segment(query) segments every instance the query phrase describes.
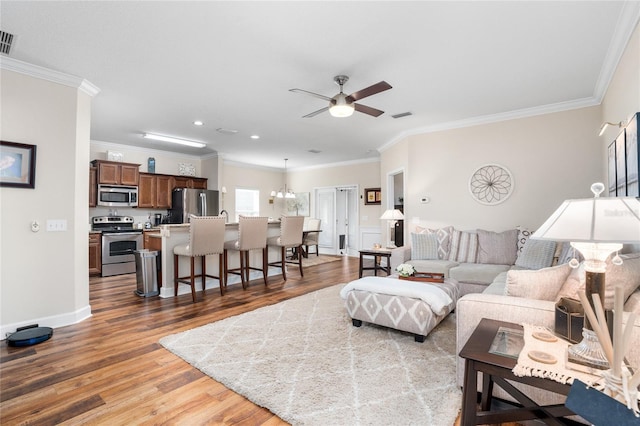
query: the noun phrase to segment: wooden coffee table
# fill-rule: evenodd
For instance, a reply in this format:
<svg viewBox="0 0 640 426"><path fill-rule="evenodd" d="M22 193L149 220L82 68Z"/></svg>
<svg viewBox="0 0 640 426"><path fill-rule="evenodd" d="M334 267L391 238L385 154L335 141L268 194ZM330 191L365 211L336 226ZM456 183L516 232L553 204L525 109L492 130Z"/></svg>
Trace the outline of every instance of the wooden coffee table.
<svg viewBox="0 0 640 426"><path fill-rule="evenodd" d="M546 424L560 425L577 423L561 418L575 414L562 404L547 406L540 406L509 382L522 383L559 394L564 395L568 394L572 386L547 379L532 377L518 377L511 372L517 363L517 359L507 356L490 352L491 345L500 327L515 330L522 330L522 325L487 319L482 319L460 352L459 356L465 359L465 373L463 389L463 403L461 421L462 426L508 422L536 419L541 419ZM491 410L493 387L494 383L498 385L516 400L520 405L514 404L515 408L496 410ZM478 372L482 373L482 390L480 411L477 411L477 388Z"/></svg>

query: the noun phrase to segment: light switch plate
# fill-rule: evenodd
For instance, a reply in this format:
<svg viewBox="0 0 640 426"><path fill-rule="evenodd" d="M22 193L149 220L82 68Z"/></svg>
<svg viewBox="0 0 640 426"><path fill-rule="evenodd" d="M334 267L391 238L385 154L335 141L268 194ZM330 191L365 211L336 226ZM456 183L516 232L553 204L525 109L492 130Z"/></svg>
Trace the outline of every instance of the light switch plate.
<svg viewBox="0 0 640 426"><path fill-rule="evenodd" d="M46 222L46 230L49 232L62 232L67 231L67 220L65 219L60 219L56 220L48 219Z"/></svg>

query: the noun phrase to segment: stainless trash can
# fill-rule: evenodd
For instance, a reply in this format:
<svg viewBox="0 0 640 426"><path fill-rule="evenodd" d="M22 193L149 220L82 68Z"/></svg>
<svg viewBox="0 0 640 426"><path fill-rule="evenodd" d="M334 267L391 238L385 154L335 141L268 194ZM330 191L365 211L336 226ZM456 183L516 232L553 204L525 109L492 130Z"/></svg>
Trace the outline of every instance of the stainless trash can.
<svg viewBox="0 0 640 426"><path fill-rule="evenodd" d="M140 297L147 297L159 295L157 284L157 264L156 262L158 251L150 251L146 249L134 251L136 268L136 273L137 289L133 292Z"/></svg>

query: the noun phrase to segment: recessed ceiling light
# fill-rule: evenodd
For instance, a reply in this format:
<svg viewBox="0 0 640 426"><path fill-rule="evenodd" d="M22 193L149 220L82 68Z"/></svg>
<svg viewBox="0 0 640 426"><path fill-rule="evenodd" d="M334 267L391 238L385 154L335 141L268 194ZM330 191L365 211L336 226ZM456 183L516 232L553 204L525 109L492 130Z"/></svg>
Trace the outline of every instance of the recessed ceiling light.
<svg viewBox="0 0 640 426"><path fill-rule="evenodd" d="M202 126L205 124L202 121L198 120L197 120L192 123L196 126Z"/></svg>
<svg viewBox="0 0 640 426"><path fill-rule="evenodd" d="M251 139L256 139L256 140L260 138L260 136L258 135L254 135L256 134L252 135L251 136L250 135Z"/></svg>
<svg viewBox="0 0 640 426"><path fill-rule="evenodd" d="M167 136L159 135L148 133L144 133L143 136L144 138L173 143L180 144L193 147L202 148L206 146L205 143L188 140L177 138Z"/></svg>

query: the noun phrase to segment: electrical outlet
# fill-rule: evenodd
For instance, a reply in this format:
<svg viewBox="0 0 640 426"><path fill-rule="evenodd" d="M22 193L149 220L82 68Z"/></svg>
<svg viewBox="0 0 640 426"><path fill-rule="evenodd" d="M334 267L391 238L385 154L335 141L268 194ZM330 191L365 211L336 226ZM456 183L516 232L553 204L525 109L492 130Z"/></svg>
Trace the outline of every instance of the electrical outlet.
<svg viewBox="0 0 640 426"><path fill-rule="evenodd" d="M46 230L49 232L62 232L67 231L67 220L63 219L55 220L50 219L46 221Z"/></svg>

